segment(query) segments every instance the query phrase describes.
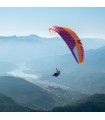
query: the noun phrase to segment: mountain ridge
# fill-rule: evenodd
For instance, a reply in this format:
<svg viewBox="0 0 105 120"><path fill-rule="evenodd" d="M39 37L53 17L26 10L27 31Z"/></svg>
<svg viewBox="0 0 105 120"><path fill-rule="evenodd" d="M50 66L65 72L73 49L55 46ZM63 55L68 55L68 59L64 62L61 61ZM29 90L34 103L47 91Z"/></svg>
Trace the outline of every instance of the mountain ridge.
<svg viewBox="0 0 105 120"><path fill-rule="evenodd" d="M53 108L55 106L70 103L79 99L86 97L87 95L79 93L80 92L74 92L61 89L60 88L56 89L52 87L54 89L47 89L47 90L40 87L25 80L26 79L16 77L8 76L4 76L0 77L0 92L3 94L7 95L17 102L21 105L22 105L31 109L38 110L47 110ZM72 98L73 96L73 100Z"/></svg>
<svg viewBox="0 0 105 120"><path fill-rule="evenodd" d="M29 112L33 110L31 109L27 107L25 107L20 105L11 98L1 93L0 94L0 112Z"/></svg>
<svg viewBox="0 0 105 120"><path fill-rule="evenodd" d="M70 107L70 105L62 107L57 107L52 110L54 112L105 112L105 94L95 94L93 95L88 97L82 100L76 102L72 105Z"/></svg>

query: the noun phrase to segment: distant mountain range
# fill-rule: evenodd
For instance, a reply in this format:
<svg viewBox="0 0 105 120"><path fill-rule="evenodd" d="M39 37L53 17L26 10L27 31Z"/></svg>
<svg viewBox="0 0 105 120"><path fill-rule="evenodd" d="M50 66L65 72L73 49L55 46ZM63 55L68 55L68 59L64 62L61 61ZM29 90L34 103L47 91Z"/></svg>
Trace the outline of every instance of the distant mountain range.
<svg viewBox="0 0 105 120"><path fill-rule="evenodd" d="M66 106L62 107L57 107L52 110L54 112L105 112L105 94L96 94L91 96L90 96L73 104L71 105Z"/></svg>
<svg viewBox="0 0 105 120"><path fill-rule="evenodd" d="M105 46L105 40L104 39L96 38L85 38L81 39L83 43L85 51L86 50L95 49L100 48L104 46Z"/></svg>
<svg viewBox="0 0 105 120"><path fill-rule="evenodd" d="M5 42L6 40L7 44L9 42L16 42L17 43L22 42L20 43L25 42L32 43L30 42L41 43L45 43L43 42L48 43L48 42L55 43L56 41L57 45L59 42L59 46L61 44L63 48L64 46L63 47L64 41L63 43L61 39L63 38L58 37L48 38L44 37L40 37L34 34L31 35L25 36L15 36L17 35L11 36L0 36L0 42ZM105 46L105 40L104 39L96 38L81 38L81 40L83 43L85 50L94 49L101 48L99 47Z"/></svg>
<svg viewBox="0 0 105 120"><path fill-rule="evenodd" d="M39 57L45 57L50 56L61 55L70 53L70 51L69 49L63 40L59 37L52 38L48 38L40 37L36 35L22 36L17 36L13 35L15 36L0 36L0 55L1 61L5 61L13 63L23 63L30 60L35 59ZM105 46L105 41L104 39L92 38L85 38L81 39L83 43L85 51L86 50L95 49L99 48L103 46Z"/></svg>

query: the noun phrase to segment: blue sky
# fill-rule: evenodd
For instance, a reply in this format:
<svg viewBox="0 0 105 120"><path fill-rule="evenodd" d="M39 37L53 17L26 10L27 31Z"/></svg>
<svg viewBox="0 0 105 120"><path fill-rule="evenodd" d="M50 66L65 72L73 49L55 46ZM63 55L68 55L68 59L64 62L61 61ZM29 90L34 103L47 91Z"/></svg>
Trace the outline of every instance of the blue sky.
<svg viewBox="0 0 105 120"><path fill-rule="evenodd" d="M21 8L17 7L19 8L0 8L0 36L5 35L23 35L36 34L40 36L47 37L53 36L48 32L49 27L56 25L60 26L64 26L70 28L76 32L80 38L94 37L97 38L105 38L105 8L72 8L74 7L68 8L50 8L52 7L45 8L47 7L41 8L37 8L39 7L33 8Z"/></svg>

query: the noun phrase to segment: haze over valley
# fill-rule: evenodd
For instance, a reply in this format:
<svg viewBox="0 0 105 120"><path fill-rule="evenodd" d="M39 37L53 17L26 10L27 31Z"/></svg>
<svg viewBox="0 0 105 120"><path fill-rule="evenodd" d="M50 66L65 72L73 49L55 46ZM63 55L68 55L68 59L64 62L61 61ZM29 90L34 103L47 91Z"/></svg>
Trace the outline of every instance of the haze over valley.
<svg viewBox="0 0 105 120"><path fill-rule="evenodd" d="M105 40L97 38L85 38L81 39L83 43L85 51L85 61L83 65L77 64L72 55L70 51L62 39L58 37L52 38L43 38L36 35L30 35L28 36L0 36L0 92L1 94L8 97L14 101L19 105L18 109L14 109L14 111L19 111L23 106L22 111L57 111L56 107L68 106L75 104L80 100L84 102L84 99L88 99L88 97L92 96L93 99L95 93L98 97L101 94L105 94L105 62L104 64L105 58ZM51 75L56 71L56 67L61 71L61 75L56 78ZM71 106L70 109L72 112Z"/></svg>

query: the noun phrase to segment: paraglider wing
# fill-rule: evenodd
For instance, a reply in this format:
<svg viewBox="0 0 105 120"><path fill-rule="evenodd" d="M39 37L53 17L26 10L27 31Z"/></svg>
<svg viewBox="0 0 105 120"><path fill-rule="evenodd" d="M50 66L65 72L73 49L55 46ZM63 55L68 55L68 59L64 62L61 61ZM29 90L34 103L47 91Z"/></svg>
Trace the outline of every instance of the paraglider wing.
<svg viewBox="0 0 105 120"><path fill-rule="evenodd" d="M53 33L57 32L62 38L65 42L69 48L73 55L78 64L82 64L84 61L84 53L83 46L80 39L79 38L76 34L76 33L71 30L71 29L63 27L55 26L54 26L48 30L52 33Z"/></svg>

